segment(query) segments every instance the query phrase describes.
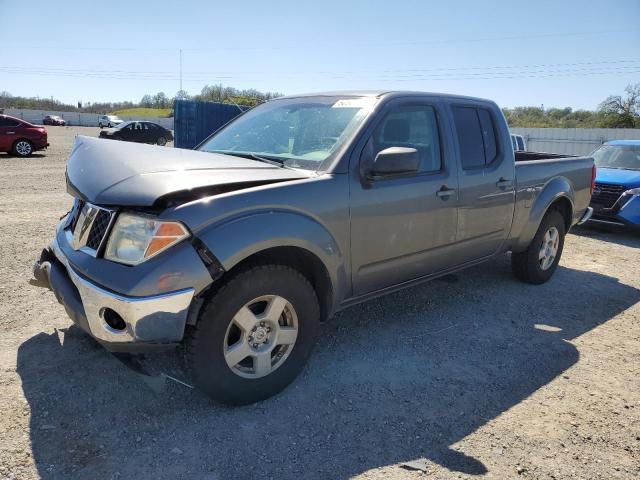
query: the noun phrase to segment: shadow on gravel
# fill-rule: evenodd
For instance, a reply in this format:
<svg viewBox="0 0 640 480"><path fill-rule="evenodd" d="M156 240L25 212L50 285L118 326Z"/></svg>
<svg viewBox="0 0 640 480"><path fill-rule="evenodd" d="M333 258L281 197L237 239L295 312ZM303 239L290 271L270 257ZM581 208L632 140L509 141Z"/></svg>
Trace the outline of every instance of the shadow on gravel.
<svg viewBox="0 0 640 480"><path fill-rule="evenodd" d="M614 229L595 225L594 226L580 227L573 227L570 233L583 237L596 239L600 241L617 244L634 248L640 248L640 230L636 232L619 228Z"/></svg>
<svg viewBox="0 0 640 480"><path fill-rule="evenodd" d="M328 322L308 369L288 390L276 397L249 407L229 408L213 404L196 391L171 383L158 393L75 328L53 334L40 333L22 344L18 353L18 371L31 412L30 435L35 462L42 478L159 478L222 479L275 478L282 479L345 478L385 465L423 458L428 470L438 464L452 471L478 475L488 472L485 464L456 448L455 444L553 380L568 381L562 374L579 360L579 352L570 341L604 323L640 300L640 291L601 274L560 267L551 282L540 286L525 285L511 279L507 257L480 267L351 308ZM146 361L165 361L160 357Z"/></svg>

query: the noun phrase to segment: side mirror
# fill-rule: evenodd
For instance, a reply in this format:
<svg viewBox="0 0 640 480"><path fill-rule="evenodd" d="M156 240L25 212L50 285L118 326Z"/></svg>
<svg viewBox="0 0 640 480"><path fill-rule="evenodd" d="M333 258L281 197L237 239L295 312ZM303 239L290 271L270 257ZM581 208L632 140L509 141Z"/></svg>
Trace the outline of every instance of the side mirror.
<svg viewBox="0 0 640 480"><path fill-rule="evenodd" d="M370 173L374 176L378 176L414 172L418 171L419 163L419 157L418 152L415 148L399 147L390 147L379 152L376 156Z"/></svg>

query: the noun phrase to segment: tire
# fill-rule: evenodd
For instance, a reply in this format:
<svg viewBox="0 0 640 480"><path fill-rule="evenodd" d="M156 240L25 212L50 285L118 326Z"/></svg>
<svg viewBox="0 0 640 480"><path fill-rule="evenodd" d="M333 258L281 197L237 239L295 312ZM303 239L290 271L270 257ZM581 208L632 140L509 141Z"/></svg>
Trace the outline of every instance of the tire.
<svg viewBox="0 0 640 480"><path fill-rule="evenodd" d="M550 210L545 215L533 239L525 252L513 253L511 259L513 272L519 280L533 284L542 284L549 280L557 268L563 249L566 230L564 218L558 210Z"/></svg>
<svg viewBox="0 0 640 480"><path fill-rule="evenodd" d="M98 125L101 130L103 128L103 124L102 123L98 123L100 124Z"/></svg>
<svg viewBox="0 0 640 480"><path fill-rule="evenodd" d="M189 329L185 338L186 367L196 387L216 401L230 405L245 405L265 399L279 393L293 381L303 368L309 357L316 342L319 331L320 314L317 296L312 286L302 274L290 267L279 265L260 265L245 269L231 278L212 295L204 305L196 326ZM279 312L278 304L283 308L280 316L267 314L268 308L273 306ZM240 346L244 350L232 358L230 352ZM260 371L258 356L264 360ZM275 326L272 319L285 325ZM289 344L283 345L277 344L282 339ZM267 322L260 322L261 316ZM265 333L270 326L270 333Z"/></svg>
<svg viewBox="0 0 640 480"><path fill-rule="evenodd" d="M30 156L33 152L33 147L32 143L28 140L24 139L18 139L14 144L12 150L12 154L22 157L26 157Z"/></svg>
<svg viewBox="0 0 640 480"><path fill-rule="evenodd" d="M166 145L167 141L167 139L163 136L159 136L156 142L157 145L162 146Z"/></svg>

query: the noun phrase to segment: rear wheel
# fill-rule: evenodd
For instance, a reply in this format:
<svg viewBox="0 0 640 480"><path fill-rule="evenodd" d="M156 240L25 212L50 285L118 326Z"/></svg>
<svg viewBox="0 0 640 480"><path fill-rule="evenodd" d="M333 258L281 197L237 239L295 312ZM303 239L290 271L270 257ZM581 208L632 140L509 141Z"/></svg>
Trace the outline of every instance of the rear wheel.
<svg viewBox="0 0 640 480"><path fill-rule="evenodd" d="M102 123L98 123L100 124L98 125L101 130L103 127L104 127Z"/></svg>
<svg viewBox="0 0 640 480"><path fill-rule="evenodd" d="M13 146L13 153L18 156L25 157L30 156L33 152L33 146L30 141L22 139L15 142Z"/></svg>
<svg viewBox="0 0 640 480"><path fill-rule="evenodd" d="M526 251L512 254L512 268L517 278L527 283L540 284L550 279L557 267L563 250L565 234L565 224L563 216L556 210L550 210L544 217L536 233Z"/></svg>
<svg viewBox="0 0 640 480"><path fill-rule="evenodd" d="M196 386L212 398L223 403L235 405L249 404L275 395L291 383L303 368L315 344L319 330L319 309L317 296L307 279L297 271L289 267L278 265L265 265L247 269L233 277L212 296L204 307L196 326L188 332L186 340L187 367Z"/></svg>

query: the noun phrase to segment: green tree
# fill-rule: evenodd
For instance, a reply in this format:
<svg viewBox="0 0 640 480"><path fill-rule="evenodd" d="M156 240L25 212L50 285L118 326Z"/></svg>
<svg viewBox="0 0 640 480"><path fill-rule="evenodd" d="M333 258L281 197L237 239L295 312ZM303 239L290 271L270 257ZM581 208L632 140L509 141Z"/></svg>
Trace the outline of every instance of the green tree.
<svg viewBox="0 0 640 480"><path fill-rule="evenodd" d="M598 112L601 115L604 126L612 128L631 128L640 127L640 83L633 85L628 85L625 90L626 96L616 95L609 96L599 105Z"/></svg>

